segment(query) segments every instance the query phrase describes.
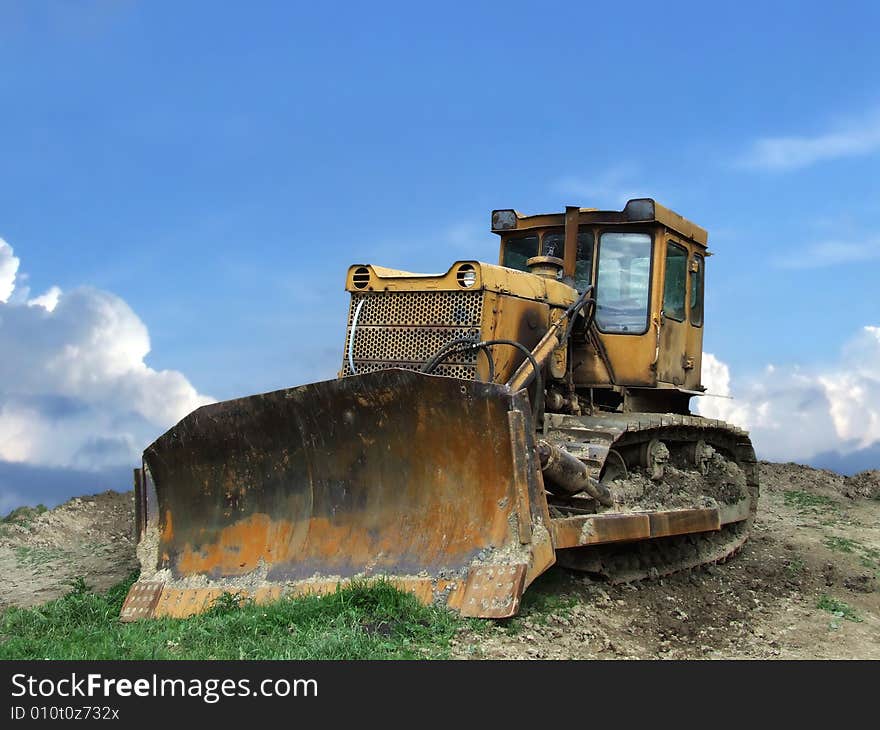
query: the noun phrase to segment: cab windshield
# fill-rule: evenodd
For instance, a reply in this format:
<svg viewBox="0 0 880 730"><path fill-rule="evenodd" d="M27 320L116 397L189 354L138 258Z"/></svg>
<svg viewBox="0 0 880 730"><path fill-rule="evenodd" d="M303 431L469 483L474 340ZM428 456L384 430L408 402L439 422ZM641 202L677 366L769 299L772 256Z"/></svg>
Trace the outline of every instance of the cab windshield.
<svg viewBox="0 0 880 730"><path fill-rule="evenodd" d="M538 255L539 240L537 235L528 235L517 238L509 239L505 242L503 262L503 266L523 271L527 271L526 263L528 259Z"/></svg>
<svg viewBox="0 0 880 730"><path fill-rule="evenodd" d="M564 231L545 231L539 242L538 234L533 234L507 239L504 246L503 266L524 271L528 270L526 263L529 258L539 255L555 257L561 259L565 259L565 238ZM579 291L583 291L591 282L594 242L594 235L592 231L583 229L578 232L574 284Z"/></svg>
<svg viewBox="0 0 880 730"><path fill-rule="evenodd" d="M597 306L596 321L599 330L605 333L624 334L642 334L647 331L651 252L652 245L651 236L645 233L606 232L600 236L596 293Z"/></svg>

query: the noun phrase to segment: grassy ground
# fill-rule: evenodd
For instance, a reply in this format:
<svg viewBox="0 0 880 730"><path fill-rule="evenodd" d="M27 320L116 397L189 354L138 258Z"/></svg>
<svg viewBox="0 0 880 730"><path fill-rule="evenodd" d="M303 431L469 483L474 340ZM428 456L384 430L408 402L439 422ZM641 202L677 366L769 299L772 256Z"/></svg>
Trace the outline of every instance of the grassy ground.
<svg viewBox="0 0 880 730"><path fill-rule="evenodd" d="M9 512L6 516L0 517L0 537L7 535L13 525L24 526L30 525L37 516L47 511L47 506L40 504L35 507L19 507Z"/></svg>
<svg viewBox="0 0 880 730"><path fill-rule="evenodd" d="M122 624L118 618L122 602L135 575L104 594L93 593L80 579L68 595L35 609L8 608L0 616L0 659L389 659L446 658L451 638L468 623L446 610L422 606L412 597L383 582L348 586L326 597L306 596L261 606L240 603L230 596L203 615L182 620L168 619Z"/></svg>

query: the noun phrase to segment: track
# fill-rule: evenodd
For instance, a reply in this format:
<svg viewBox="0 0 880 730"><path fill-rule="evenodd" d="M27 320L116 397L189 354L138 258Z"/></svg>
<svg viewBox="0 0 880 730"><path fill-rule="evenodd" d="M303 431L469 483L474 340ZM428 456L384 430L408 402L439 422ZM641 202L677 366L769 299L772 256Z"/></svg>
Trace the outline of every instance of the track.
<svg viewBox="0 0 880 730"><path fill-rule="evenodd" d="M604 576L614 584L665 576L704 565L722 562L739 551L748 538L757 503L759 488L754 450L746 432L722 422L693 416L661 414L613 414L599 417L551 416L547 437L575 452L592 467L593 473L615 493L622 504L611 509L649 511L686 506L680 503L664 503L668 500L729 502L747 496L750 502L750 513L746 520L725 525L718 531L659 538L655 540L558 550L558 562L563 566ZM573 509L570 501L553 506L561 515ZM681 483L690 484L690 493L681 495ZM654 471L660 461L662 478Z"/></svg>
<svg viewBox="0 0 880 730"><path fill-rule="evenodd" d="M599 575L616 584L663 577L701 566L723 562L738 552L748 539L751 520L722 527L718 532L662 538L634 543L562 550L558 551L557 562L562 566Z"/></svg>

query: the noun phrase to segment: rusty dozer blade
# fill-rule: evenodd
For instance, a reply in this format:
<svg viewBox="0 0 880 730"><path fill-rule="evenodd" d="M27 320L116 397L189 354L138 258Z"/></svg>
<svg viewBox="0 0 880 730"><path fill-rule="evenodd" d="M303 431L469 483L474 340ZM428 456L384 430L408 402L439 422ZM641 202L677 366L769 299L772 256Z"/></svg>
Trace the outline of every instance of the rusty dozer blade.
<svg viewBox="0 0 880 730"><path fill-rule="evenodd" d="M196 410L154 442L144 453L139 552L143 572L123 605L122 620L187 615L206 610L221 593L232 592L264 602L288 594L331 591L352 578L386 577L424 602L439 602L470 616L503 617L516 613L523 588L555 561L528 400L505 386L399 370L384 370L205 406Z"/></svg>

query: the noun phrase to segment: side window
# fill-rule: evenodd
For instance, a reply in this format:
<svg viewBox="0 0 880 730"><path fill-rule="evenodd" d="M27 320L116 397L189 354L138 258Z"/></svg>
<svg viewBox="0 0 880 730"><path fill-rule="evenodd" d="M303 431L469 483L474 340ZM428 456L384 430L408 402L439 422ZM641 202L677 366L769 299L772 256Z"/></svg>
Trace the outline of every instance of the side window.
<svg viewBox="0 0 880 730"><path fill-rule="evenodd" d="M704 287L704 257L698 254L694 256L691 266L690 309L691 324L697 327L703 326L703 309L704 299L703 295Z"/></svg>
<svg viewBox="0 0 880 730"><path fill-rule="evenodd" d="M592 267L594 243L594 234L590 231L579 232L577 238L577 253L575 271L575 288L581 292L592 282Z"/></svg>
<svg viewBox="0 0 880 730"><path fill-rule="evenodd" d="M505 244L503 262L503 266L523 271L527 270L526 262L528 259L538 255L538 239L537 235L528 235L523 237L508 239Z"/></svg>
<svg viewBox="0 0 880 730"><path fill-rule="evenodd" d="M542 256L551 256L564 259L564 246L565 242L563 233L545 233L543 239Z"/></svg>
<svg viewBox="0 0 880 730"><path fill-rule="evenodd" d="M670 241L667 244L663 309L665 316L680 322L685 321L685 302L687 271L688 253L685 248Z"/></svg>

